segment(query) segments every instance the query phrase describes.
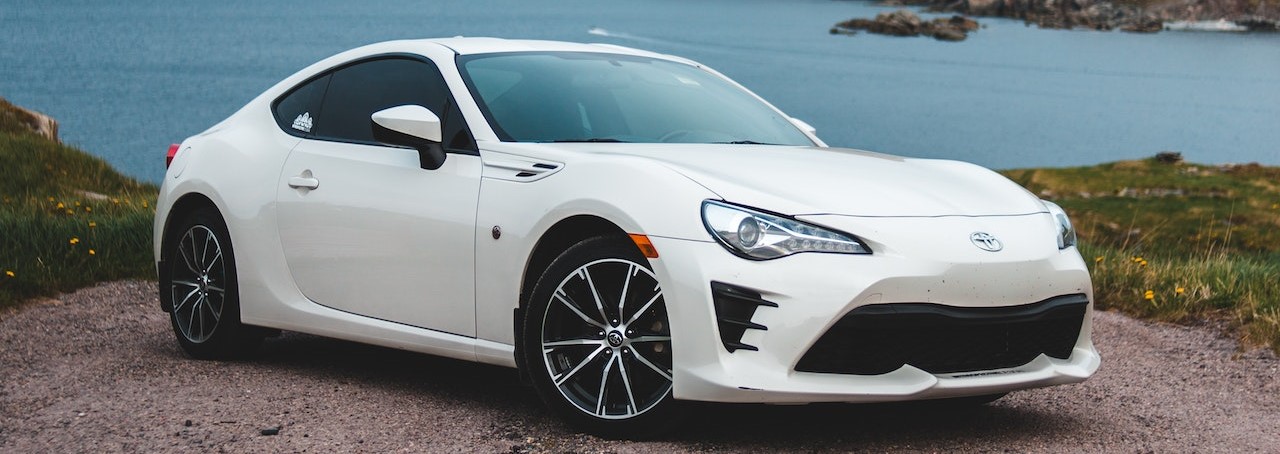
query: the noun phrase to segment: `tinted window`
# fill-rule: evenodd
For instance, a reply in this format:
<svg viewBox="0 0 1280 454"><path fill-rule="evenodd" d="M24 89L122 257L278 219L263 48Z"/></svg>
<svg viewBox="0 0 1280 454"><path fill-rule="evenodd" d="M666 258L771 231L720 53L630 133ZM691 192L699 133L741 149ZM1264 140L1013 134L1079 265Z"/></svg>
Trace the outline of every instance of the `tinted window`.
<svg viewBox="0 0 1280 454"><path fill-rule="evenodd" d="M370 117L374 112L391 107L412 104L426 107L442 119L445 146L475 150L474 143L460 116L454 111L447 87L442 77L433 65L418 60L391 58L365 62L337 70L332 76L324 99L322 117L316 121L314 135L356 142L374 142Z"/></svg>
<svg viewBox="0 0 1280 454"><path fill-rule="evenodd" d="M312 131L315 118L320 114L320 107L330 76L325 75L297 87L277 101L274 111L275 117L280 128L294 135L307 135Z"/></svg>

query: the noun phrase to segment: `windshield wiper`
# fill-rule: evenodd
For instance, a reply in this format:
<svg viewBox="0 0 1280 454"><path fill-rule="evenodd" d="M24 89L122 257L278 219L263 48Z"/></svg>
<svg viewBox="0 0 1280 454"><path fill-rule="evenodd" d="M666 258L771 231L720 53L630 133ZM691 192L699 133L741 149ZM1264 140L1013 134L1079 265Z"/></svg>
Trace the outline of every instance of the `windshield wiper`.
<svg viewBox="0 0 1280 454"><path fill-rule="evenodd" d="M742 144L763 145L775 145L777 144L759 142L750 140L734 140L736 141L718 142L714 142L720 144Z"/></svg>
<svg viewBox="0 0 1280 454"><path fill-rule="evenodd" d="M625 143L627 142L622 140L611 138L582 138L580 139L561 139L553 140L552 142L560 143L581 142L608 143Z"/></svg>

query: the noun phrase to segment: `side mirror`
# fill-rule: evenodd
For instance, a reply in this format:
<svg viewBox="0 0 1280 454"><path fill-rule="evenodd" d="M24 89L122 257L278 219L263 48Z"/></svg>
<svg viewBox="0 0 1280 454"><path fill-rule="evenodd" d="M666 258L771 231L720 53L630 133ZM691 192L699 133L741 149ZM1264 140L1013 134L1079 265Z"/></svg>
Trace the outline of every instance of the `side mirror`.
<svg viewBox="0 0 1280 454"><path fill-rule="evenodd" d="M807 133L811 135L816 135L816 128L801 120L793 117L789 117L790 122L798 128Z"/></svg>
<svg viewBox="0 0 1280 454"><path fill-rule="evenodd" d="M416 149L419 153L421 168L431 170L438 169L445 160L445 154L441 145L442 132L440 118L426 108L418 105L402 105L374 112L371 116L371 123L375 140L392 145L407 146Z"/></svg>

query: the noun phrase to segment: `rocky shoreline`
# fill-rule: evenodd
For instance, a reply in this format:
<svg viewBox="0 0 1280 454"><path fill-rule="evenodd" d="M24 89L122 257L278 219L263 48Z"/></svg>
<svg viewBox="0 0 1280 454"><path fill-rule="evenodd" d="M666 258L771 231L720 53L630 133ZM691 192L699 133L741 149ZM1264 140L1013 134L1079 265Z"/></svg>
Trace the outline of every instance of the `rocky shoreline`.
<svg viewBox="0 0 1280 454"><path fill-rule="evenodd" d="M967 34L980 28L979 24L974 20L958 15L947 18L939 18L928 21L923 20L917 15L907 10L898 10L877 15L875 19L866 19L856 18L838 23L829 31L833 34L855 34L857 30L863 30L872 33L896 36L927 36L944 41L961 41L967 38Z"/></svg>
<svg viewBox="0 0 1280 454"><path fill-rule="evenodd" d="M901 6L923 6L927 12L946 12L977 16L1015 18L1042 28L1112 30L1149 33L1169 29L1217 31L1251 31L1280 32L1280 0L1005 0L885 0L881 4Z"/></svg>

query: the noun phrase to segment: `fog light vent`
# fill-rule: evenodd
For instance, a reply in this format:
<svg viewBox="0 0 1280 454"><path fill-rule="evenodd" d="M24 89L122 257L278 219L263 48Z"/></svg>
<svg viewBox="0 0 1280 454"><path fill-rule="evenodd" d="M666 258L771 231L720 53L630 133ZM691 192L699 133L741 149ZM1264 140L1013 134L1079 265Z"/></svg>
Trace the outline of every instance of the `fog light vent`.
<svg viewBox="0 0 1280 454"><path fill-rule="evenodd" d="M767 330L766 326L750 321L759 306L779 307L776 303L762 299L761 294L752 290L719 282L712 281L711 286L716 317L722 343L727 350L732 353L739 349L757 351L758 347L742 343L742 337L747 329Z"/></svg>

